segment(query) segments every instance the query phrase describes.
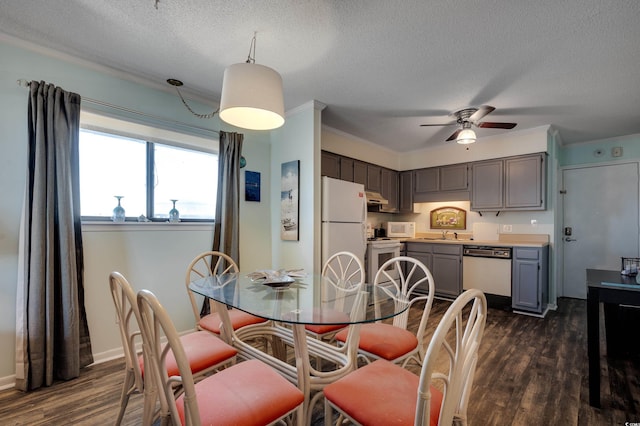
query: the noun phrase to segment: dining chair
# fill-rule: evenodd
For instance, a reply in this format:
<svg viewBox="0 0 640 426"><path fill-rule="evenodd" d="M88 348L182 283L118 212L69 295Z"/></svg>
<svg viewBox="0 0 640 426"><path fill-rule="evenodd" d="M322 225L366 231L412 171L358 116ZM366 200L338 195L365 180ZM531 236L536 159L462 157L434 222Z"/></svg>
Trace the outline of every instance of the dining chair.
<svg viewBox="0 0 640 426"><path fill-rule="evenodd" d="M121 273L113 271L109 276L110 289L114 304L125 357L125 376L120 401L120 408L115 425L121 424L130 396L135 393L144 393L145 387L145 361L143 355L138 355L136 344L141 342L140 325L141 321L135 294L131 285ZM213 334L205 331L197 331L180 336L181 342L185 350L187 362L193 375L197 378L223 366L235 362L237 350L224 342ZM145 416L152 416L156 401L153 396L145 397L143 412ZM168 354L166 367L170 375L178 374L178 368L173 354Z"/></svg>
<svg viewBox="0 0 640 426"><path fill-rule="evenodd" d="M324 264L321 273L322 278L332 284L336 291L351 292L358 291L365 281L365 272L363 264L355 254L346 251L342 251L330 256ZM316 310L313 316L317 316L332 324L320 324L306 325L305 328L308 334L318 339L323 339L332 337L338 331L346 327L345 324L349 323L349 314L344 312L344 297L334 297L334 302Z"/></svg>
<svg viewBox="0 0 640 426"><path fill-rule="evenodd" d="M182 342L171 319L154 294L147 290L141 290L136 297L141 319L141 328L145 354L153 370L154 383L157 387L161 402L168 410L172 424L193 425L207 424L224 425L268 425L273 424L294 414L298 425L303 425L303 406L304 396L302 392L273 369L262 362L254 359L238 363L219 372L194 383L193 377ZM169 375L167 367L170 352L174 355L179 370L175 375ZM176 395L175 386L181 386L182 394ZM166 347L161 343L166 339Z"/></svg>
<svg viewBox="0 0 640 426"><path fill-rule="evenodd" d="M377 360L324 387L325 403L325 425L331 425L334 409L355 424L370 425L436 425L467 424L467 409L478 357L478 350L483 336L487 313L487 304L484 294L479 289L470 289L458 296L445 313L437 327L429 344L419 376L387 360Z"/></svg>
<svg viewBox="0 0 640 426"><path fill-rule="evenodd" d="M398 297L400 303L406 305L407 301L409 306L404 312L393 317L392 323L380 322L363 324L360 329L359 356L368 363L377 359L384 359L405 366L412 360L421 365L428 343L425 334L428 319L434 297L434 281L431 273L423 263L412 257L400 256L388 260L378 270L374 279L374 285L383 286L390 292ZM407 329L410 309L415 305L424 302L420 323L415 333ZM338 332L334 338L339 342L345 342L348 335L348 328ZM426 288L429 293L423 294Z"/></svg>
<svg viewBox="0 0 640 426"><path fill-rule="evenodd" d="M195 295L189 288L189 284L194 280L227 273L238 273L239 269L234 260L229 256L224 253L216 251L208 251L200 254L194 258L187 268L185 283L191 304L197 328L201 330L206 330L218 335L222 335L220 316L213 303L209 303L210 314L200 316L200 309ZM229 309L228 313L234 330L247 326L264 323L268 320L247 313L237 309Z"/></svg>

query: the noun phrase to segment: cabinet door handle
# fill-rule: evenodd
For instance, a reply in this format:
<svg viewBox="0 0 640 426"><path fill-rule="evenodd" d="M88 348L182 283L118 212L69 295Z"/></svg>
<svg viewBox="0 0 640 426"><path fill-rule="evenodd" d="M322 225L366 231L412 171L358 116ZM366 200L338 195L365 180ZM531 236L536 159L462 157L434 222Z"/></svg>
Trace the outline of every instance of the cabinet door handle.
<svg viewBox="0 0 640 426"><path fill-rule="evenodd" d="M565 241L568 242L572 242L577 240L569 237L565 237Z"/></svg>

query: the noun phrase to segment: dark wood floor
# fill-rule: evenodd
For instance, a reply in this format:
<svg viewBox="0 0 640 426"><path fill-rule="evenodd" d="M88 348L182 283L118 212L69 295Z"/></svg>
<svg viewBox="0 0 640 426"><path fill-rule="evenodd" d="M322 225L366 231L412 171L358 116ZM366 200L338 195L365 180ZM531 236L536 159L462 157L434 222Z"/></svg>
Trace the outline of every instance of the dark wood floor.
<svg viewBox="0 0 640 426"><path fill-rule="evenodd" d="M558 310L550 312L545 319L519 315L498 309L490 309L468 413L470 425L623 425L627 422L640 422L640 357L637 352L628 354L625 359L608 359L602 344L602 409L591 408L588 403L588 389L586 335L586 301L560 298ZM112 424L117 416L123 365L121 359L88 367L80 378L29 393L12 390L0 391L0 425L95 425ZM124 421L125 425L140 425L142 396L136 394L130 401ZM448 305L446 301L435 301L430 322L432 330ZM321 425L321 409L313 422Z"/></svg>

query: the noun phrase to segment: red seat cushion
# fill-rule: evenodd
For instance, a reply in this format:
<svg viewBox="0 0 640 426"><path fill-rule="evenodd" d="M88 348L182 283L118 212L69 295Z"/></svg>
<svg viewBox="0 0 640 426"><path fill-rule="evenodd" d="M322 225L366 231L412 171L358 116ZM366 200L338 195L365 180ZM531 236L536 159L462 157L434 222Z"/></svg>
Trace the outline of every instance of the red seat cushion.
<svg viewBox="0 0 640 426"><path fill-rule="evenodd" d="M376 355L381 358L391 361L415 349L418 345L418 341L415 335L409 331L384 323L370 323L361 325L359 348L365 351ZM336 340L346 342L348 330L344 330L336 334Z"/></svg>
<svg viewBox="0 0 640 426"><path fill-rule="evenodd" d="M378 360L370 364L358 369L324 388L325 397L359 423L365 425L378 425L382 426L399 425L414 425L419 377L405 369L385 360ZM443 395L439 390L431 386L430 419L430 426L437 426L439 418Z"/></svg>
<svg viewBox="0 0 640 426"><path fill-rule="evenodd" d="M344 312L332 309L314 309L313 314L314 322L319 322L330 323L332 324L311 324L305 325L305 329L317 334L323 334L339 330L345 327L349 324L350 320L349 316Z"/></svg>
<svg viewBox="0 0 640 426"><path fill-rule="evenodd" d="M180 337L183 346L190 366L193 374L200 372L231 358L237 354L237 350L223 341L218 337L207 331L197 331ZM171 352L167 354L165 365L166 365L168 376L176 376L180 375L175 358ZM144 377L144 366L143 357L140 355L139 360L140 369Z"/></svg>
<svg viewBox="0 0 640 426"><path fill-rule="evenodd" d="M244 326L266 322L267 320L247 313L238 309L230 309L228 312L234 331ZM221 320L218 313L214 312L201 318L198 323L202 329L207 330L216 334L220 334L220 328Z"/></svg>
<svg viewBox="0 0 640 426"><path fill-rule="evenodd" d="M241 425L245 426L269 424L296 407L303 402L304 397L301 391L270 367L258 360L249 360L235 365L206 378L195 384L197 396L197 401L202 425ZM177 407L181 422L185 424L184 403L184 393L176 401Z"/></svg>

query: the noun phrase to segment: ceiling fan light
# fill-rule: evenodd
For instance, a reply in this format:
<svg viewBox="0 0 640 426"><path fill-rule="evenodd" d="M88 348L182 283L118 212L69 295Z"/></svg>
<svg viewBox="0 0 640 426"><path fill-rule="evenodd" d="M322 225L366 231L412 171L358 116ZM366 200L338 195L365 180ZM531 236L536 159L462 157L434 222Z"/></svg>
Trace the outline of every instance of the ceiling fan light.
<svg viewBox="0 0 640 426"><path fill-rule="evenodd" d="M471 129L462 129L458 134L456 141L459 144L470 144L476 142L476 136L475 132Z"/></svg>
<svg viewBox="0 0 640 426"><path fill-rule="evenodd" d="M283 87L281 75L271 68L253 63L237 63L226 68L224 74L219 115L221 119L227 123L237 127L253 130L271 130L282 126L285 122L283 94Z"/></svg>

